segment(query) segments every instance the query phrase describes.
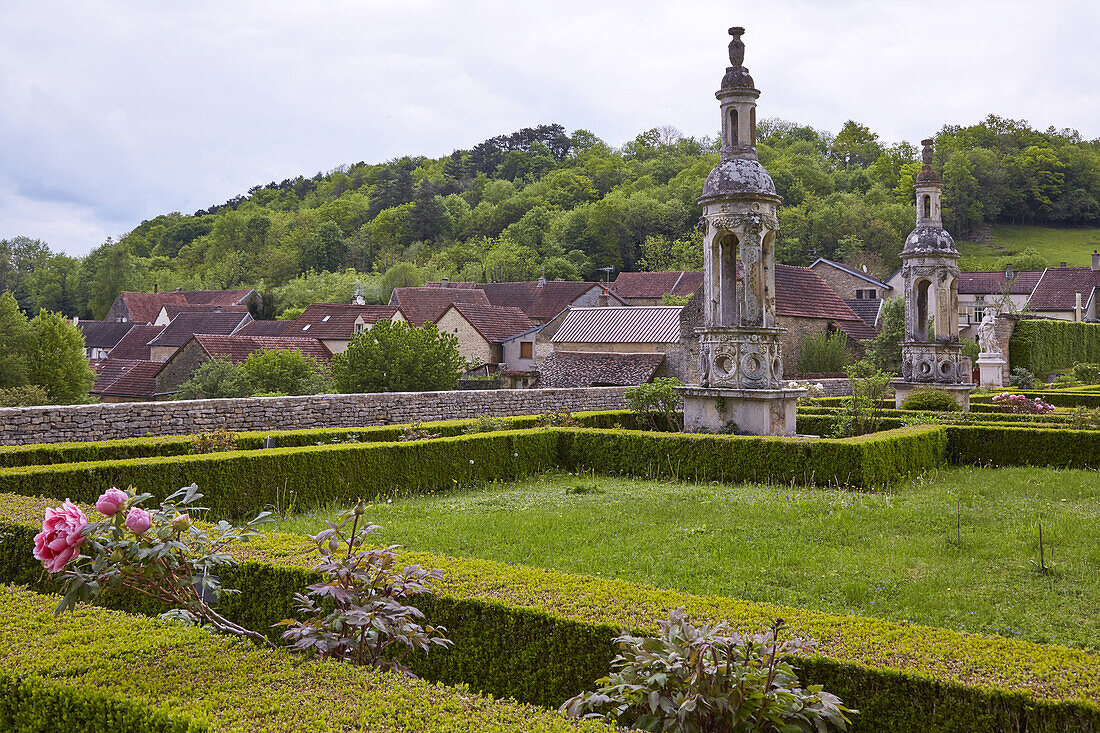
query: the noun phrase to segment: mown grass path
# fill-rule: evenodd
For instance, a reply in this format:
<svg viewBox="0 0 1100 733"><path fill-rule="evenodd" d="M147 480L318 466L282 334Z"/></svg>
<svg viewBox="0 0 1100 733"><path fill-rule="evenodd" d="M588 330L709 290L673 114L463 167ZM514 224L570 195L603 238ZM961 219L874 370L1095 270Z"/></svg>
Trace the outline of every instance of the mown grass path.
<svg viewBox="0 0 1100 733"><path fill-rule="evenodd" d="M945 471L882 493L751 485L715 485L643 482L615 478L553 474L514 484L499 484L455 494L409 497L372 505L368 517L386 530L379 539L434 553L494 560L643 583L663 588L875 617L1100 650L1100 472L1035 469L961 469ZM277 531L311 533L322 527L327 511L285 519ZM1046 575L1039 571L1039 519L1043 524Z"/></svg>

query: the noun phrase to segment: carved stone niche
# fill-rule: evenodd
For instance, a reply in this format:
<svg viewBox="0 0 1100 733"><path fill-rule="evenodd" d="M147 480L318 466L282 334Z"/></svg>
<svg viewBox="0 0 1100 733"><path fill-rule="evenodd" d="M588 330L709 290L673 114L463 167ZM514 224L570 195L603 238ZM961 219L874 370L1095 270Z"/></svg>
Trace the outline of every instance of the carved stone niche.
<svg viewBox="0 0 1100 733"><path fill-rule="evenodd" d="M700 349L700 386L739 389L778 389L782 387L783 367L780 349L780 329L710 329L699 329Z"/></svg>
<svg viewBox="0 0 1100 733"><path fill-rule="evenodd" d="M942 384L970 384L970 374L962 362L970 360L962 358L961 345L957 343L911 343L905 344L903 350L902 377L904 381L931 385Z"/></svg>

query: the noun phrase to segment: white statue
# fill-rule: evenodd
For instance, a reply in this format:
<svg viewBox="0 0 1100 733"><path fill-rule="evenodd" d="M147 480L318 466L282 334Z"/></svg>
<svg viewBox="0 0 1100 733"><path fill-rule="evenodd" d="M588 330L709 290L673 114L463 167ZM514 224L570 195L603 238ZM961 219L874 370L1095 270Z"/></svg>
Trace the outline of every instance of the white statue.
<svg viewBox="0 0 1100 733"><path fill-rule="evenodd" d="M976 334L981 353L1001 353L1001 349L996 339L995 328L996 311L992 308L987 308L983 319L979 325Z"/></svg>

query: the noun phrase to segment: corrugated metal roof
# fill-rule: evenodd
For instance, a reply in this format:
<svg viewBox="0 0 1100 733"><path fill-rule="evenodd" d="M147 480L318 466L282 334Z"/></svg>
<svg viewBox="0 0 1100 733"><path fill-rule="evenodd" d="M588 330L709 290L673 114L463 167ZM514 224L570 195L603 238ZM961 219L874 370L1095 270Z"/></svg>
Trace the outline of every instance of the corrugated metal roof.
<svg viewBox="0 0 1100 733"><path fill-rule="evenodd" d="M681 306L613 306L609 307L588 307L572 308L551 340L555 343L673 343L679 340Z"/></svg>

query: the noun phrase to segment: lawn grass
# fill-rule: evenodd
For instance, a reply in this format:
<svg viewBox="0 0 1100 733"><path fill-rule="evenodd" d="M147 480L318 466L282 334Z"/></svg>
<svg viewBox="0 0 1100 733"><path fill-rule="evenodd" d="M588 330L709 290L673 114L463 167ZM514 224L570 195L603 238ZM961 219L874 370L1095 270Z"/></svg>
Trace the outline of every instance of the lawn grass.
<svg viewBox="0 0 1100 733"><path fill-rule="evenodd" d="M979 243L962 240L955 243L963 258L964 270L999 270L1002 266L1000 258L1032 248L1038 251L1047 261L1048 266L1058 266L1063 260L1070 266L1086 266L1091 264L1091 253L1100 247L1100 228L1057 228L1036 226L995 225L991 228L992 240L987 243Z"/></svg>
<svg viewBox="0 0 1100 733"><path fill-rule="evenodd" d="M496 484L459 493L400 498L372 505L367 517L384 528L380 541L453 556L473 557L631 581L669 589L860 615L1100 650L1100 543L1096 542L1100 503L1100 474L1090 471L966 468L939 472L886 493L862 494L849 491L752 485L718 485L645 482L617 478L552 474L514 484ZM314 533L335 510L283 519L274 531ZM1045 576L1038 571L1038 517L1043 521L1046 562L1055 569Z"/></svg>

